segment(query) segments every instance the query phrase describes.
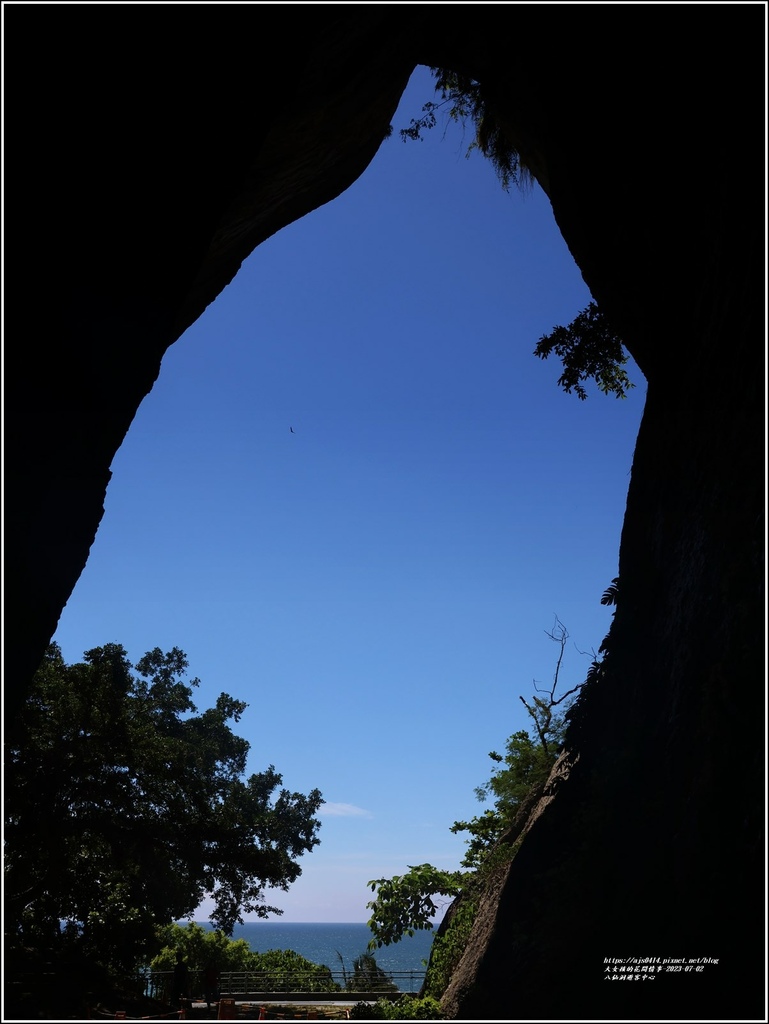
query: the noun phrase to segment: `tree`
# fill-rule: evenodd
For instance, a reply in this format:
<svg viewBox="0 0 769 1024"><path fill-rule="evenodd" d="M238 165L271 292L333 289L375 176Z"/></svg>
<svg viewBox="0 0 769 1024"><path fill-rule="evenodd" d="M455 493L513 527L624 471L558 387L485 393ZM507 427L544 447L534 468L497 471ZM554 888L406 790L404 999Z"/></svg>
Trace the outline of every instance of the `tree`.
<svg viewBox="0 0 769 1024"><path fill-rule="evenodd" d="M553 755L563 741L564 727L564 717L569 705L565 705L563 713L554 713L554 709L580 690L583 684L578 684L557 698L555 694L559 684L559 678L569 634L567 629L556 616L552 630L545 631L547 636L560 647L551 688L542 688L534 681L535 689L540 693L546 693L545 699L534 695L530 705L521 695L520 699L533 721L541 752L554 760Z"/></svg>
<svg viewBox="0 0 769 1024"><path fill-rule="evenodd" d="M329 967L308 960L293 950L269 950L262 953L254 953L249 970L263 975L257 982L255 987L265 987L275 984L275 979L280 978L284 986L314 992L335 992L340 990L340 986L334 981Z"/></svg>
<svg viewBox="0 0 769 1024"><path fill-rule="evenodd" d="M470 837L462 865L472 869L479 869L490 851L513 822L524 801L533 790L546 782L563 741L566 728L566 718L571 702L565 704L584 684L579 684L556 698L569 632L556 616L553 628L545 633L559 648L552 684L548 687L541 687L534 681L536 692L528 702L523 696L519 697L533 722L534 736L525 730L519 730L507 739L504 756L492 750L488 755L496 765L486 783L474 791L481 803L493 798L494 806L468 822L458 821L450 829L455 833L467 831ZM563 711L555 711L562 704Z"/></svg>
<svg viewBox="0 0 769 1024"><path fill-rule="evenodd" d="M158 935L163 947L150 963L151 971L172 972L178 951L182 953L184 960L192 971L201 972L209 964L214 964L220 973L239 972L263 976L254 980L254 988L278 988L278 978L281 988L313 992L340 992L340 986L334 981L329 966L313 963L292 950L271 950L261 953L253 950L245 939L232 940L218 930L207 930L194 922L188 922L185 927L177 923L160 928Z"/></svg>
<svg viewBox="0 0 769 1024"><path fill-rule="evenodd" d="M464 873L441 871L428 863L417 866L410 866L407 874L389 879L378 879L367 882L373 893L379 890L376 899L366 905L373 913L368 925L374 936L369 945L370 949L400 941L405 935L412 936L416 930L433 929L432 921L439 908L432 898L437 895L454 897L462 891Z"/></svg>
<svg viewBox="0 0 769 1024"><path fill-rule="evenodd" d="M122 646L113 643L85 652L83 663L66 665L57 644L50 645L23 709L19 730L6 756L5 872L6 920L17 945L80 950L99 963L127 971L147 960L156 947L156 926L191 915L207 894L213 898L212 923L229 935L244 911L262 916L282 911L263 902L266 887L286 890L301 872L297 859L318 845L316 813L323 801L318 789L305 796L281 788L282 779L273 766L243 779L249 743L232 732L229 721L238 722L247 705L222 692L214 707L198 714L191 694L200 681L183 682L188 660L180 649L149 651L133 669Z"/></svg>
<svg viewBox="0 0 769 1024"><path fill-rule="evenodd" d="M196 922L190 921L183 925L177 922L161 926L157 930L157 943L161 948L151 960L148 966L154 971L172 971L179 951L191 970L202 970L209 962L215 964L220 971L244 971L250 968L254 953L246 939L232 939L218 929L206 929Z"/></svg>
<svg viewBox="0 0 769 1024"><path fill-rule="evenodd" d="M494 805L469 821L455 821L450 830L454 833L468 832L467 846L462 866L475 870L481 867L488 853L511 825L520 807L533 788L546 781L555 760L555 755L524 730L519 730L506 740L504 756L492 750L488 755L495 764L490 777L484 785L476 788L475 795L482 802L494 797Z"/></svg>
<svg viewBox="0 0 769 1024"><path fill-rule="evenodd" d="M337 952L343 976L345 992L371 992L394 993L398 991L398 987L391 978L377 963L373 952L367 951L362 953L353 960L353 969L352 974L348 974L341 954Z"/></svg>
<svg viewBox="0 0 769 1024"><path fill-rule="evenodd" d="M569 632L556 616L553 628L545 633L559 648L552 684L546 688L534 683L537 692L529 701L520 697L533 723L533 735L521 729L508 738L504 756L492 750L489 755L496 766L488 781L474 791L481 803L493 797L494 805L468 822L454 822L451 832L468 832L467 849L461 865L468 871L446 872L427 864L411 867L406 875L369 881L368 886L378 895L366 906L373 912L368 924L374 936L369 948L394 943L418 929L430 929L439 907L433 897L440 895L465 900L465 911L458 916L457 926L467 932L472 922L473 907L482 887L484 877L497 863L495 851L504 859L511 856L508 849L500 849L500 841L511 826L524 801L536 788L546 782L563 740L568 700L581 688L581 684L556 697ZM554 710L563 704L563 712Z"/></svg>

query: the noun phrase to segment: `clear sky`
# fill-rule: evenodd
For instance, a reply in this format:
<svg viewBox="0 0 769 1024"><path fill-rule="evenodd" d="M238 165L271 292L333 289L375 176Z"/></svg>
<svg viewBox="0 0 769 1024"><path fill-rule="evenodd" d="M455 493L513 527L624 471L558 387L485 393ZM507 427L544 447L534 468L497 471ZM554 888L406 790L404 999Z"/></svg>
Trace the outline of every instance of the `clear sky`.
<svg viewBox="0 0 769 1024"><path fill-rule="evenodd" d="M280 232L255 250L231 285L167 353L159 380L142 405L115 460L102 526L55 637L69 663L94 646L120 642L134 663L149 649L181 647L188 656L200 711L224 691L250 704L235 731L250 741L249 773L274 764L290 790L323 792L321 845L302 861L303 875L288 893L267 893L289 921L366 921L367 881L425 862L449 869L458 868L465 842L448 831L454 821L483 811L472 791L489 777L489 752L528 722L519 697L552 678L557 650L546 634L557 614L572 634L562 675L566 689L584 679L591 658L577 652L598 649L612 618L599 599L615 574L634 443L644 403L645 381L632 362L628 367L636 388L624 402L600 394L592 383L584 403L557 388L560 362L533 357L536 342L556 325L569 323L591 300L541 190L503 192L490 165L477 153L465 158L469 140L458 126L436 128L421 142L402 142L397 134L434 94L427 69L418 69L393 120L396 130L358 181L342 196Z"/></svg>

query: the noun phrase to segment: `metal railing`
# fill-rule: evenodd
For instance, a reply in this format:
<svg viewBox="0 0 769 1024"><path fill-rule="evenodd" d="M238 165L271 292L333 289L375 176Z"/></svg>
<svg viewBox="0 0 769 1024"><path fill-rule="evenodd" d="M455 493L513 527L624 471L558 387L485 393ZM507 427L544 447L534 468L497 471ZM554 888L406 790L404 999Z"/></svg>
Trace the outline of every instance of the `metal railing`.
<svg viewBox="0 0 769 1024"><path fill-rule="evenodd" d="M230 998L234 996L246 999L255 999L290 994L316 995L343 999L360 993L403 994L416 994L421 988L425 975L425 969L385 972L384 976L361 975L353 977L352 972L328 969L322 973L295 971L286 972L260 971L220 972L218 994ZM147 996L167 1002L172 995L174 971L145 971L135 979ZM205 988L203 971L189 971L188 997L202 999Z"/></svg>

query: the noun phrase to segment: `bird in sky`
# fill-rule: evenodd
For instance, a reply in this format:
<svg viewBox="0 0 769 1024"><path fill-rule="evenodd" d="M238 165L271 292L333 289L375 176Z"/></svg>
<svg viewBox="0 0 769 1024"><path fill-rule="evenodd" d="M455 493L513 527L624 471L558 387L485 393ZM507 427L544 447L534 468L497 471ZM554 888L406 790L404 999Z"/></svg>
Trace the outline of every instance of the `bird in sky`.
<svg viewBox="0 0 769 1024"><path fill-rule="evenodd" d="M295 433L294 429L292 428L294 427L291 427L289 428L291 433Z"/></svg>

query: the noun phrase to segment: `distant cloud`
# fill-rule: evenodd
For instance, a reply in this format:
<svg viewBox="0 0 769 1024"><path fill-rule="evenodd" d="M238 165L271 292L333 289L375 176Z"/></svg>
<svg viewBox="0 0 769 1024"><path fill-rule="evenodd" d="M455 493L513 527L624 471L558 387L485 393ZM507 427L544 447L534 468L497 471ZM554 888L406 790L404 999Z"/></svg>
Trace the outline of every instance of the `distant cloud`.
<svg viewBox="0 0 769 1024"><path fill-rule="evenodd" d="M322 805L319 812L321 815L351 817L359 817L372 818L373 816L369 811L347 803L341 803L327 802Z"/></svg>

